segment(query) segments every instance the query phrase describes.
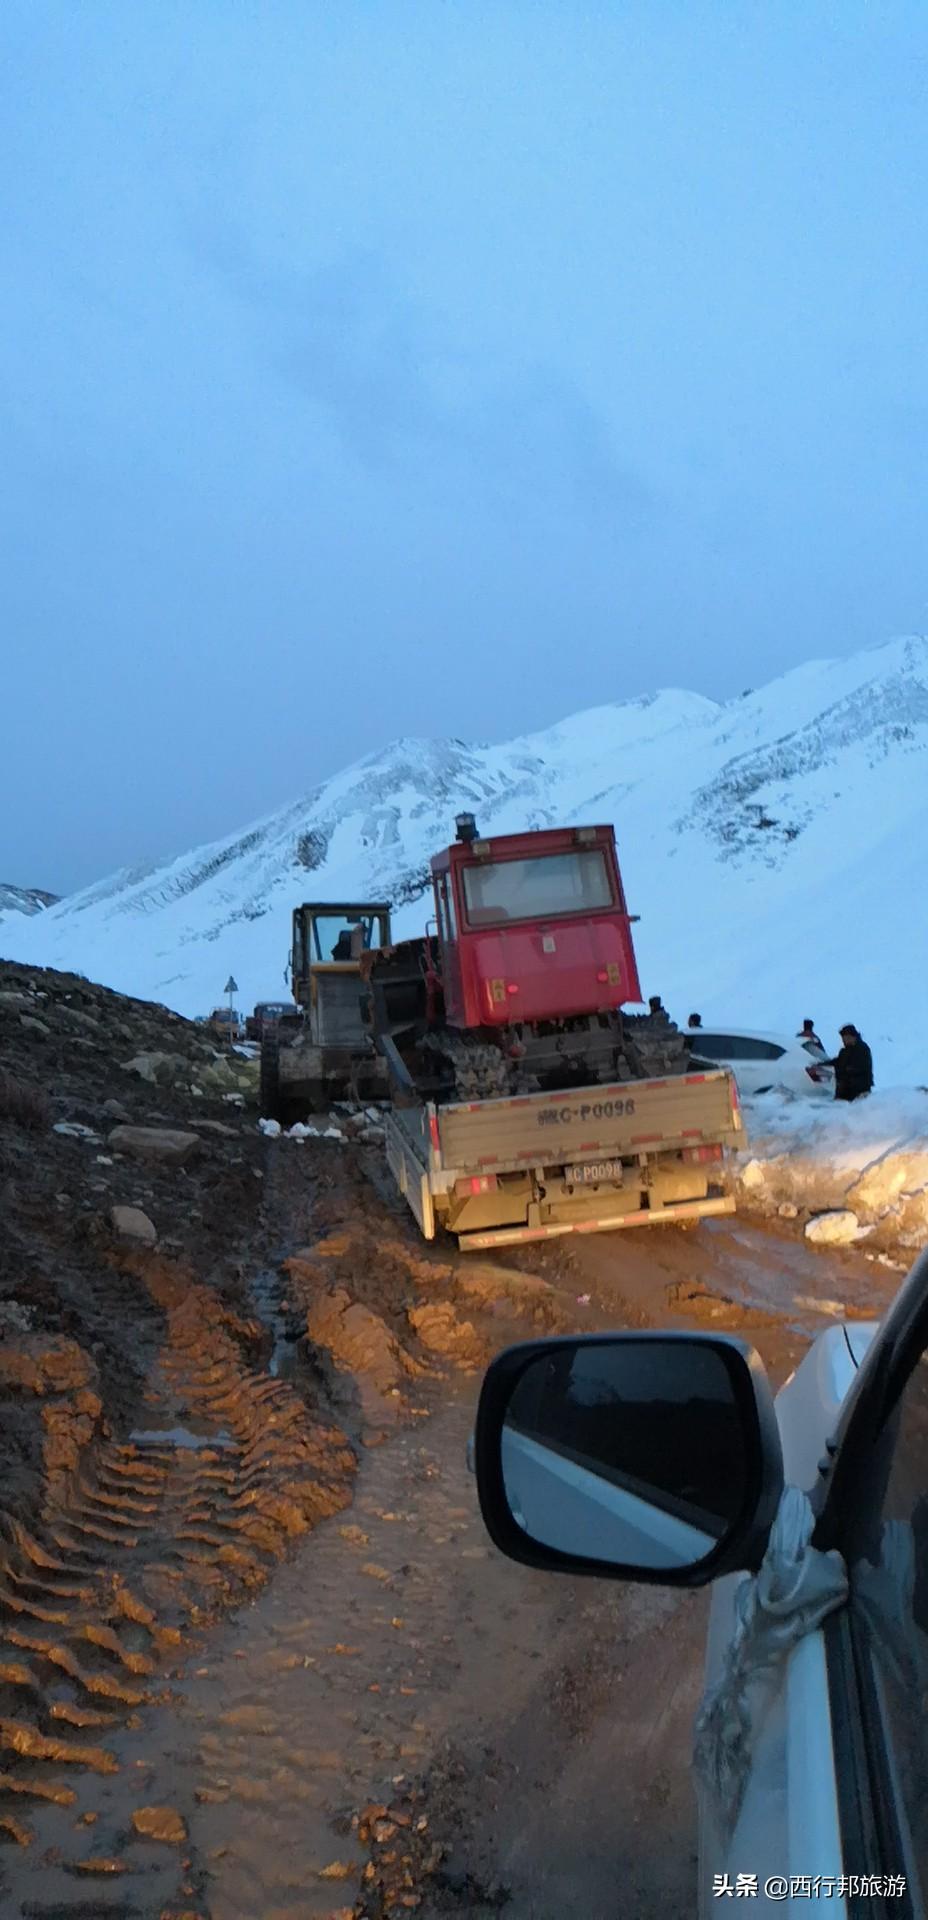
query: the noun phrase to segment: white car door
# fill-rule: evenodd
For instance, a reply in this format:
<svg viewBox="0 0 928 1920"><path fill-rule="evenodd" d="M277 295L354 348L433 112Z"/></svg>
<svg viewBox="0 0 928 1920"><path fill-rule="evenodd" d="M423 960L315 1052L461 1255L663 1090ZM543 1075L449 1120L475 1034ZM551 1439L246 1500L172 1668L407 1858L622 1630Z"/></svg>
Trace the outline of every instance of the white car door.
<svg viewBox="0 0 928 1920"><path fill-rule="evenodd" d="M754 1717L746 1735L744 1792L736 1828L730 1833L720 1826L704 1796L700 1796L700 1920L706 1920L727 1897L749 1897L762 1904L783 1906L782 1883L841 1880L843 1860L827 1682L824 1627L805 1637L779 1668L761 1713L753 1698ZM775 1401L786 1483L812 1496L821 1480L820 1467L866 1348L878 1329L871 1325L855 1328L853 1341L843 1326L829 1329L817 1339ZM744 1598L746 1576L737 1575L717 1583L712 1594L705 1672L706 1696L711 1694L724 1678L735 1634L739 1591ZM835 1920L847 1910L837 1890L830 1891L828 1913Z"/></svg>
<svg viewBox="0 0 928 1920"><path fill-rule="evenodd" d="M744 1761L744 1793L735 1830L726 1834L711 1817L701 1821L700 1914L712 1913L741 1886L760 1902L808 1913L808 1899L829 1898L828 1913L850 1919L895 1913L923 1920L928 1909L928 1263L922 1255L880 1330L847 1329L845 1337L851 1364L862 1363L842 1402L848 1371L837 1329L816 1344L777 1403L787 1480L808 1484L816 1442L825 1439L812 1499L817 1516L814 1547L846 1572L847 1595L815 1631L804 1634L774 1678L764 1705L762 1674L755 1670ZM706 1674L715 1685L730 1657L740 1579L721 1583L714 1596ZM836 1434L829 1436L828 1412L839 1402Z"/></svg>
<svg viewBox="0 0 928 1920"><path fill-rule="evenodd" d="M769 1063L751 1057L744 1037L719 1030L695 1030L692 1035L692 1055L714 1065L729 1067L734 1073L739 1092L743 1098L753 1096L762 1088L770 1085Z"/></svg>

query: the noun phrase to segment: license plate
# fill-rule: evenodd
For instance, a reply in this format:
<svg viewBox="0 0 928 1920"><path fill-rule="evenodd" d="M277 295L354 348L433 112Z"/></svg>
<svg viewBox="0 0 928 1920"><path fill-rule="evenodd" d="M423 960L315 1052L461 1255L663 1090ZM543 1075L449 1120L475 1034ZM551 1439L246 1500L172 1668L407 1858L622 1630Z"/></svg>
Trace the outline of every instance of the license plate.
<svg viewBox="0 0 928 1920"><path fill-rule="evenodd" d="M597 1184L609 1182L622 1183L624 1172L621 1160L608 1160L600 1162L594 1162L567 1168L566 1179L569 1184Z"/></svg>

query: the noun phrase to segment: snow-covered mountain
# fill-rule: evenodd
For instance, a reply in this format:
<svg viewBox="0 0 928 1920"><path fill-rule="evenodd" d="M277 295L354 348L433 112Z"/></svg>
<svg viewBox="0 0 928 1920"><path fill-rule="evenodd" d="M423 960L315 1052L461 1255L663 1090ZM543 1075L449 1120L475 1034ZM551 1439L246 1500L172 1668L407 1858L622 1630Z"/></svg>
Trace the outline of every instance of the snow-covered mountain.
<svg viewBox="0 0 928 1920"><path fill-rule="evenodd" d="M6 917L15 914L33 916L55 905L61 896L43 890L32 888L23 888L7 883L0 883L0 930Z"/></svg>
<svg viewBox="0 0 928 1920"><path fill-rule="evenodd" d="M227 838L159 865L119 872L29 920L9 917L0 927L0 945L10 957L65 967L193 1014L209 1009L234 973L242 1007L282 992L291 907L303 898L389 898L400 935L421 930L428 915L428 857L452 837L455 812L469 808L485 834L574 822L614 821L631 910L642 915L636 934L644 992L659 992L682 1021L695 1006L707 1021L794 1031L807 1013L837 1049L839 1023L854 1019L873 1044L878 1082L928 1080L925 848L928 813L928 640L913 637L841 659L813 662L724 705L678 690L585 711L546 731L489 747L452 740L400 740L340 773L305 797Z"/></svg>

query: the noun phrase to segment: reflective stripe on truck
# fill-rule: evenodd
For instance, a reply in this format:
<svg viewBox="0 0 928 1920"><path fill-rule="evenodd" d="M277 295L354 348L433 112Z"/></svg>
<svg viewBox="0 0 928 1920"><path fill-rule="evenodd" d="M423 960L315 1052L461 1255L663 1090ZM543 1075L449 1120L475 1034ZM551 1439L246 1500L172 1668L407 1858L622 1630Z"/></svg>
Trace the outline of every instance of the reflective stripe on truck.
<svg viewBox="0 0 928 1920"><path fill-rule="evenodd" d="M493 1229L475 1233L458 1235L458 1245L461 1251L480 1250L493 1246L545 1239L557 1236L617 1230L621 1228L735 1213L737 1204L731 1194L690 1203L677 1203L663 1207L607 1216L593 1220L567 1221L535 1227L520 1227Z"/></svg>

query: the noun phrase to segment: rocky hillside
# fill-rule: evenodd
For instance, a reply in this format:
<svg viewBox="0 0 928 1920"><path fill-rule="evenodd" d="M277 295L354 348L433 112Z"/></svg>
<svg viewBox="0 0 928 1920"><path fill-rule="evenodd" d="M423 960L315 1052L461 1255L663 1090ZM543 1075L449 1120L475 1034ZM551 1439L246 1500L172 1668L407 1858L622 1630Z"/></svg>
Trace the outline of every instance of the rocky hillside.
<svg viewBox="0 0 928 1920"><path fill-rule="evenodd" d="M874 1045L878 1082L925 1080L928 1063L928 981L921 958L925 910L920 874L928 772L928 641L902 640L844 659L814 662L721 706L692 693L669 691L580 713L549 730L493 746L451 741L397 741L247 829L158 866L116 873L35 918L2 925L0 942L11 955L63 966L194 1014L215 1004L231 971L243 1006L280 994L288 951L290 907L301 898L391 898L400 932L418 931L428 914L428 856L452 834L454 812L468 807L488 833L585 820L615 822L631 908L642 916L636 935L645 992L658 991L682 1018L695 1005L711 1021L793 1031L807 1013L836 1047L838 1023L854 1018Z"/></svg>
<svg viewBox="0 0 928 1920"><path fill-rule="evenodd" d="M0 928L7 916L20 915L33 916L44 911L58 903L60 896L41 889L20 887L7 883L0 883Z"/></svg>

